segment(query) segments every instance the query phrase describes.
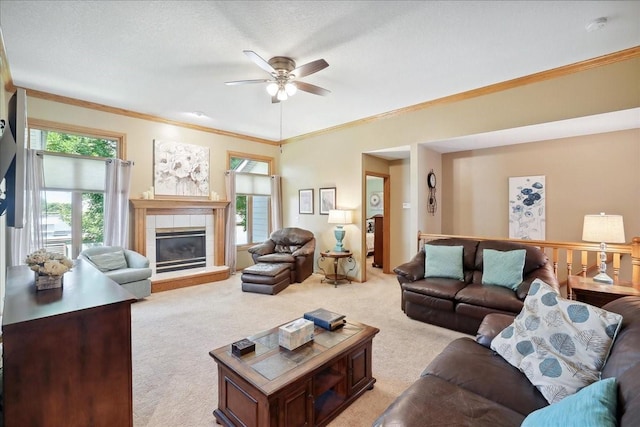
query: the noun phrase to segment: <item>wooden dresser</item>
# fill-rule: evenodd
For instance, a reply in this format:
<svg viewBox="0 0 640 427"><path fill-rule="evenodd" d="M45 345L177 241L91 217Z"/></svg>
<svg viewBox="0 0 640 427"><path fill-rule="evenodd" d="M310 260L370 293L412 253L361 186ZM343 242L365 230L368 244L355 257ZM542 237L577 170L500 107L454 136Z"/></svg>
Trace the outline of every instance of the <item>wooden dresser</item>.
<svg viewBox="0 0 640 427"><path fill-rule="evenodd" d="M8 268L2 325L3 337L3 371L4 423L5 427L20 426L133 426L131 340L131 303L135 301L135 297L83 260L79 260L71 271L65 274L63 288L35 292L33 272L26 266Z"/></svg>
<svg viewBox="0 0 640 427"><path fill-rule="evenodd" d="M381 215L375 215L371 218L374 220L374 259L372 265L374 267L381 268L383 267L384 249L383 230L384 226L383 222L385 218Z"/></svg>

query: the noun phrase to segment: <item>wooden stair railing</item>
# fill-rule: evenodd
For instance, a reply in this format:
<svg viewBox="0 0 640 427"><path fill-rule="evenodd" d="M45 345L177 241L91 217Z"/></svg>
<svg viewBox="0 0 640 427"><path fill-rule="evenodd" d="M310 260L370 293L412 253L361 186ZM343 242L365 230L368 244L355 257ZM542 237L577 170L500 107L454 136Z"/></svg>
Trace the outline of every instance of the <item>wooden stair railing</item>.
<svg viewBox="0 0 640 427"><path fill-rule="evenodd" d="M589 265L589 259L594 257L597 261L600 250L600 245L595 243L571 242L563 242L543 240L528 240L451 235L435 234L429 234L418 232L418 250L428 241L444 238L465 238L479 240L494 240L524 244L538 247L546 253L552 263L554 272L561 285L565 283L568 275L578 275L586 277L589 272L597 269L597 263ZM640 237L634 237L630 244L607 244L606 252L612 265L612 275L615 283L627 281L634 285L640 285ZM624 254L631 257L630 270L621 275L621 258ZM574 272L574 254L580 257L580 267L578 273ZM564 269L561 268L564 261Z"/></svg>

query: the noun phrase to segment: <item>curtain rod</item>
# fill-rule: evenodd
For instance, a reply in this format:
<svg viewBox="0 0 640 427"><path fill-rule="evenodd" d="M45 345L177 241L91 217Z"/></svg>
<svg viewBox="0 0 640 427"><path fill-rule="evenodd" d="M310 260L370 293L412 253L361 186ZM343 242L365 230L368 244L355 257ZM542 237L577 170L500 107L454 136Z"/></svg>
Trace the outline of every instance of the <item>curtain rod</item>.
<svg viewBox="0 0 640 427"><path fill-rule="evenodd" d="M49 156L68 157L79 159L83 159L100 161L104 161L110 164L114 160L120 160L120 159L107 158L94 156L88 156L66 153L60 153L41 150L35 150L36 155L39 156L44 157L45 155ZM133 165L136 164L132 161L121 160L126 166L127 165Z"/></svg>

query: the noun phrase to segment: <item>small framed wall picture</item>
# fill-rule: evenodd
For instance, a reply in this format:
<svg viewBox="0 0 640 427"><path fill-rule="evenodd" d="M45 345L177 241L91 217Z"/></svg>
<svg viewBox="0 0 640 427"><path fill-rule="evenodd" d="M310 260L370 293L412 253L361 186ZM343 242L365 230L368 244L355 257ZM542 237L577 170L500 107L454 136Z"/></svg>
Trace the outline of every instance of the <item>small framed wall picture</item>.
<svg viewBox="0 0 640 427"><path fill-rule="evenodd" d="M319 188L319 213L322 215L328 215L330 210L336 209L336 187L331 187L329 188Z"/></svg>
<svg viewBox="0 0 640 427"><path fill-rule="evenodd" d="M314 204L313 195L314 189L300 189L299 192L299 214L313 214L313 206Z"/></svg>

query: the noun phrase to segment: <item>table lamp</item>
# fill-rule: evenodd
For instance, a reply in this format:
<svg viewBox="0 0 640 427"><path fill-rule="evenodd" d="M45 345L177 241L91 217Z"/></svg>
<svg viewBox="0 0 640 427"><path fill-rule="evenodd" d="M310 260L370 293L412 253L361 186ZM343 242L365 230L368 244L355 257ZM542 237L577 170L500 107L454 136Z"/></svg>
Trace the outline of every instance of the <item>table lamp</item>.
<svg viewBox="0 0 640 427"><path fill-rule="evenodd" d="M336 240L336 244L333 250L335 252L346 252L343 248L343 240L345 235L345 231L343 228L343 224L352 224L352 214L350 210L330 210L329 213L328 224L337 224L334 233Z"/></svg>
<svg viewBox="0 0 640 427"><path fill-rule="evenodd" d="M606 274L606 243L625 243L623 220L622 215L606 215L602 213L599 215L585 215L584 219L582 240L592 242L600 242L599 269L599 274L593 277L593 281L610 284L613 284L613 279Z"/></svg>

